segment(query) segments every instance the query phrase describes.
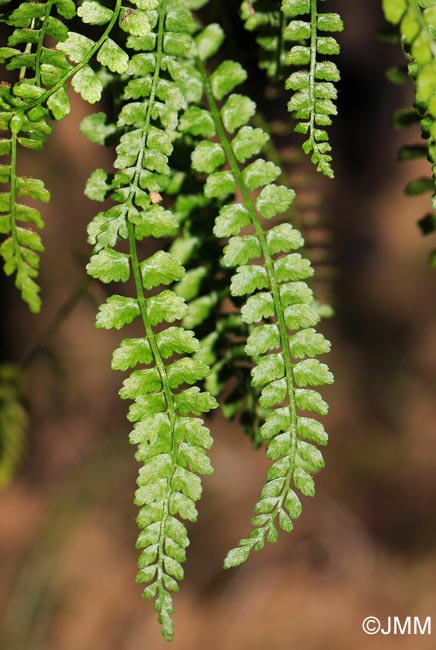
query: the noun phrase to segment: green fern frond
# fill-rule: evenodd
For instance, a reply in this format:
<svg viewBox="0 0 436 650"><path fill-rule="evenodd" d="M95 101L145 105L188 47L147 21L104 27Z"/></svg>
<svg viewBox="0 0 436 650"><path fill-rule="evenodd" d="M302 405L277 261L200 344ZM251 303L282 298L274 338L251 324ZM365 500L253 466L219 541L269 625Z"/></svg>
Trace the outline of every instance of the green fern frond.
<svg viewBox="0 0 436 650"><path fill-rule="evenodd" d="M386 19L398 27L406 56L408 61L407 71L409 78L415 83L415 96L414 111L398 114L393 123L400 127L409 126L417 121L421 122L421 130L426 146L412 146L403 147L399 155L399 160L408 160L418 157L427 157L431 165L432 178L415 179L406 186L406 193L410 195L420 194L428 191L432 191L432 212L421 219L420 224L424 233L435 231L436 193L436 2L432 0L383 0L383 7ZM435 256L433 253L431 259L434 265Z"/></svg>
<svg viewBox="0 0 436 650"><path fill-rule="evenodd" d="M288 105L288 109L297 121L295 132L308 136L303 145L303 152L311 155L311 159L319 171L328 177L333 178L331 147L326 129L332 122L331 118L337 114L336 102L337 96L336 84L341 76L335 63L329 60L331 56L339 54L340 48L338 42L331 34L343 30L343 22L337 13L320 12L319 7L321 0L282 0L281 6L271 0L254 0L250 2L243 0L241 8L241 15L247 30L256 32L260 55L259 65L275 83L288 74L285 84L285 88L293 93ZM298 68L293 72L289 73L292 68Z"/></svg>
<svg viewBox="0 0 436 650"><path fill-rule="evenodd" d="M251 328L245 351L253 360L252 385L261 390L259 403L266 412L265 424L261 428L262 438L268 442L267 456L274 461L268 473L267 481L256 507L252 533L227 555L225 567L236 566L247 559L250 551L262 548L266 540L277 541L276 522L284 531L290 531L302 508L293 487L309 497L315 492L312 474L323 466L322 456L313 443L324 445L328 440L322 423L299 413L307 411L320 415L327 413L327 405L313 388L332 382L332 376L327 367L314 358L330 350L330 343L313 329L320 319L313 295L305 281L314 274L310 263L296 251L304 245L301 234L288 223L270 226L271 219L285 212L294 199L294 192L274 182L281 173L277 166L258 157L266 139L263 133L254 134L249 122L256 109L254 102L245 96L231 92L245 79L246 73L238 63L224 62L209 76L203 62L218 49L222 35L217 27L209 26L197 39L199 54L198 64L202 74L206 97L215 132L198 145L192 156L193 165L198 172L206 174L205 195L227 201L217 218L214 230L216 237L229 238L224 254L224 265L237 269L231 281L231 295L237 298L243 297L246 301L241 310L242 320ZM237 190L242 194L242 201L238 203L229 202ZM228 74L230 66L235 72Z"/></svg>
<svg viewBox="0 0 436 650"><path fill-rule="evenodd" d="M294 44L286 57L286 64L299 68L286 79L285 87L294 92L287 106L298 122L294 130L308 137L302 147L306 154L311 154L311 159L319 171L332 179L334 175L331 165L331 150L326 129L332 122L331 116L337 115L336 101L337 97L336 83L340 80L339 70L334 62L323 58L339 54L339 44L332 34L343 30L343 22L337 13L324 13L319 11L320 0L283 0L281 7L284 16L290 20L284 32L285 40Z"/></svg>
<svg viewBox="0 0 436 650"><path fill-rule="evenodd" d="M281 80L287 67L286 61L285 24L284 14L280 10L279 4L273 0L254 0L250 1L244 0L241 5L241 17L247 30L256 34L256 41L259 47L259 67L265 71L270 79L277 81Z"/></svg>
<svg viewBox="0 0 436 650"><path fill-rule="evenodd" d="M128 11L130 25L132 15L143 12L137 9L123 9L121 0L117 0L113 11L101 6L96 2L83 2L77 11L84 24L105 26L102 35L96 40L68 30L68 24L76 15L76 4L70 0L48 0L44 2L24 3L7 15L7 24L12 28L7 47L0 48L0 59L9 71L16 72L17 78L12 85L2 84L0 90L0 129L3 133L0 143L0 156L7 156L7 162L0 169L0 182L6 186L0 197L0 233L7 237L0 248L0 253L4 260L4 270L7 275L15 274L17 286L32 312L40 311L39 286L35 280L38 274L39 254L43 249L40 236L34 229L44 225L39 209L22 203L21 196L46 203L50 197L41 180L19 176L17 167L19 146L36 151L41 150L52 130L51 121L63 119L71 111L67 91L67 84L70 79L73 87L87 101L94 103L101 98L102 83L90 64L95 56L98 62L119 73L127 69L128 59L126 53L108 36L117 23L124 25L123 12ZM58 48L49 47L55 39Z"/></svg>
<svg viewBox="0 0 436 650"><path fill-rule="evenodd" d="M169 640L173 635L171 591L177 591L189 542L184 520L195 521L197 517L195 502L200 498L202 489L199 475L210 474L213 470L205 451L213 444L201 416L217 406L215 399L197 385L209 375L209 366L192 355L201 349L193 331L178 324L188 315L188 307L180 292L167 288L186 278L184 266L173 253L160 250L140 262L137 243L149 237L160 239L176 236L180 224L175 213L164 206L163 193L171 190L174 179L169 162L173 152L180 111L187 108L190 101L199 101L202 90L200 77L191 63L195 49L192 34L197 27L189 10L177 0L163 0L146 11L151 30L128 35L126 49L132 53L126 75L123 101L116 124L119 142L116 148L115 175L111 178L101 170L91 176L86 190L89 197L102 201L108 193L114 204L94 218L89 227L89 240L95 247L88 268L90 275L104 282L127 282L132 276L136 295L113 295L101 306L97 318L97 327L121 329L139 318L144 331L141 337L124 338L113 354L112 368L123 371L132 370L119 393L122 398L133 400L127 419L135 425L129 440L138 446L137 459L143 465L139 473L135 503L141 508L137 520L141 532L136 546L140 549L138 583L147 583L143 595L154 600L164 637ZM124 252L123 241L127 241L128 252Z"/></svg>

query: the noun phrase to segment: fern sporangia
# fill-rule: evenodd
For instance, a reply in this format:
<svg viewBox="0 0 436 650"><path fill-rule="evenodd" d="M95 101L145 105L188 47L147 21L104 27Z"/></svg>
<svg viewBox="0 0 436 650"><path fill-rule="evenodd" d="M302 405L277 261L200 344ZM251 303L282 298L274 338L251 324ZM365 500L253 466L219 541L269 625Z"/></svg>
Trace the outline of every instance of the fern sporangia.
<svg viewBox="0 0 436 650"><path fill-rule="evenodd" d="M83 2L77 12L84 25L104 26L103 34L96 40L68 30L68 23L76 16L76 4L70 0L49 0L45 2L23 3L7 15L6 23L13 28L6 47L0 48L0 60L7 63L6 68L18 76L13 84L3 83L0 88L0 131L4 132L0 144L0 155L7 157L7 163L0 166L0 182L6 186L0 197L0 233L7 236L0 249L4 262L4 270L7 275L16 274L16 285L32 312L39 312L41 304L39 293L40 289L35 279L38 275L39 253L44 251L40 236L34 229L44 225L39 209L22 202L21 197L46 203L51 196L41 180L18 175L18 152L20 146L32 150L41 150L52 130L50 121L63 119L71 111L67 91L67 82L71 79L72 86L87 102L94 103L101 98L102 83L90 64L94 57L102 65L120 74L126 70L128 58L122 48L108 36L118 23L127 32L136 33L138 21L142 29L149 29L145 13L136 7L137 2L131 2L135 8L123 8L121 0L117 0L113 10L102 6L94 1ZM53 40L57 41L56 50L49 46Z"/></svg>
<svg viewBox="0 0 436 650"><path fill-rule="evenodd" d="M436 210L436 0L383 0L383 7L386 19L391 23L398 26L404 51L408 60L407 70L408 76L415 84L415 97L414 110L397 114L395 122L399 126L408 126L420 121L422 136L426 145L415 145L403 147L400 153L400 161L426 156L430 163L433 178L420 178L409 183L406 188L406 194L420 194L428 191L432 191L432 212L421 219L420 224L424 233L433 232L436 228L435 214ZM435 264L436 254L432 253L432 263Z"/></svg>
<svg viewBox="0 0 436 650"><path fill-rule="evenodd" d="M343 22L337 13L320 12L320 3L325 0L283 0L280 5L270 0L256 0L250 2L244 1L240 10L246 28L257 33L257 41L260 47L260 67L266 70L269 77L276 82L280 80L293 68L299 68L286 77L285 88L293 92L288 104L288 109L297 121L295 132L308 136L302 147L304 152L311 155L311 159L319 171L328 177L333 178L331 147L326 129L332 122L332 116L337 115L336 101L337 91L335 84L340 80L340 74L337 65L329 59L339 53L340 47L336 39L332 34L343 30Z"/></svg>
<svg viewBox="0 0 436 650"><path fill-rule="evenodd" d="M130 437L132 443L138 445L137 460L142 463L135 500L140 509L137 521L141 532L136 546L140 549L138 582L147 584L143 592L144 598L153 598L164 637L169 640L173 635L171 591L177 591L189 542L186 527L180 520L196 521L197 515L195 503L200 497L202 489L199 475L212 473L212 468L206 452L213 441L200 416L217 406L215 399L196 385L209 374L208 365L192 356L200 347L192 331L174 323L188 315L185 299L173 290L162 288L183 280L186 271L178 258L163 249L140 261L138 245L145 237L166 238L176 235L179 228L177 216L162 205L162 195L171 181L169 158L172 154L179 112L187 107L187 98L200 99L201 85L191 59L195 47L191 34L197 27L189 11L177 0L148 3L151 31L127 38L127 49L137 52L130 59L124 91L124 102L118 115L117 128L120 134L111 195L115 205L97 215L89 227L90 242L94 245L94 253L88 266L90 275L104 282L126 282L133 276L135 295L113 295L100 307L96 327L121 329L138 318L143 329L143 336L124 338L112 357L112 369L124 371L135 368L124 382L120 394L121 398L134 400L127 418L135 425ZM87 188L89 197L102 199L102 184L106 182L101 171L92 176ZM127 253L122 244L127 240Z"/></svg>
<svg viewBox="0 0 436 650"><path fill-rule="evenodd" d="M314 483L311 474L323 466L322 455L314 444L326 445L327 437L323 425L313 418L300 415L300 410L322 415L327 412L327 406L317 391L306 388L331 383L332 376L326 365L319 362L315 357L330 350L330 343L313 328L320 320L312 293L305 281L314 274L310 262L295 251L303 246L302 235L288 223L270 226L270 220L286 211L294 198L294 191L274 183L280 174L280 168L258 156L268 137L261 129L255 129L248 124L256 109L255 105L248 97L231 92L246 79L246 71L235 61L225 61L209 76L204 61L216 52L222 39L222 31L216 26L209 26L198 38L198 66L201 71L208 109L204 109L205 139L198 144L192 155L193 166L198 172L206 175L205 195L225 201L218 215L214 229L215 236L229 239L224 251L224 265L237 268L231 282L231 293L235 298L247 297L241 311L242 320L251 327L245 350L253 360L252 385L261 389L259 403L267 414L260 433L268 444L267 455L273 462L252 519L253 529L249 536L227 555L225 567L237 566L247 559L251 550L260 550L267 539L272 542L277 540L276 522L285 531L293 530L292 520L299 516L302 507L293 486L306 495L314 495ZM185 121L186 130L199 128L195 119ZM229 202L238 187L242 197L241 202Z"/></svg>

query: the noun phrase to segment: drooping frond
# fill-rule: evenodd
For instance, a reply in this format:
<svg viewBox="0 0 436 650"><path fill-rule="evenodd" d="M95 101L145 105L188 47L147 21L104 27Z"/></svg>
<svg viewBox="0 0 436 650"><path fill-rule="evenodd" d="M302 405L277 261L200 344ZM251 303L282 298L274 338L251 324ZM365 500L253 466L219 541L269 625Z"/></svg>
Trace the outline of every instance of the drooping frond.
<svg viewBox="0 0 436 650"><path fill-rule="evenodd" d="M407 71L409 78L415 83L415 97L414 110L398 113L395 119L396 126L404 127L420 122L424 145L404 146L400 152L400 160L410 160L414 158L427 156L430 163L433 178L419 178L409 183L406 188L406 193L410 195L420 194L428 191L432 191L432 212L421 219L420 224L424 233L434 232L436 228L436 66L436 0L383 0L383 7L387 21L398 26L404 50L408 61ZM432 253L432 263L436 266L436 253Z"/></svg>
<svg viewBox="0 0 436 650"><path fill-rule="evenodd" d="M0 167L0 181L5 187L0 196L0 233L7 236L0 249L6 275L15 274L17 287L33 313L40 310L39 286L35 280L38 274L39 254L43 249L40 236L35 230L44 226L39 209L22 202L25 198L47 203L50 196L41 180L22 176L18 172L19 147L40 151L52 130L51 121L63 119L71 111L66 86L70 79L74 89L87 101L94 103L101 98L102 83L90 64L95 57L99 63L120 74L126 70L128 61L127 54L108 36L117 24L130 26L132 17L144 16L142 21L145 26L145 13L136 8L122 8L121 0L116 1L113 11L94 1L83 1L77 12L84 25L102 26L103 32L97 40L69 30L69 24L76 14L76 4L70 0L47 0L43 2L22 2L18 8L9 10L6 21L11 30L6 47L0 48L0 59L17 78L12 84L3 83L0 88L0 156L6 157L6 163ZM53 49L53 38L58 47ZM123 16L129 17L126 24ZM131 32L137 27L130 27Z"/></svg>
<svg viewBox="0 0 436 650"><path fill-rule="evenodd" d="M331 150L326 129L332 122L331 117L337 114L336 104L337 94L336 84L340 77L338 67L329 57L339 54L339 44L332 34L343 30L343 22L337 13L320 12L320 0L282 0L282 12L289 21L284 33L285 40L293 44L286 58L286 64L298 69L290 75L286 81L286 88L292 90L293 94L288 104L288 108L298 122L295 128L297 132L307 136L302 148L306 154L311 154L311 159L319 171L331 179L334 175L331 165Z"/></svg>
<svg viewBox="0 0 436 650"><path fill-rule="evenodd" d="M315 444L324 445L327 441L327 434L319 421L300 412L306 412L324 415L327 411L327 405L313 388L331 382L332 376L326 365L319 362L315 357L329 351L330 343L313 328L320 320L312 292L305 281L314 274L309 261L296 251L304 245L301 234L288 223L273 224L271 220L285 212L294 199L294 191L274 183L280 174L280 168L258 156L268 137L262 130L251 127L249 123L256 110L255 104L247 97L232 91L247 78L244 69L235 61L225 61L209 76L203 62L218 49L222 36L217 26L209 26L197 39L199 55L198 64L201 71L208 108L203 108L203 123L209 125L203 141L198 144L192 155L193 166L200 174L206 174L205 195L224 201L214 227L215 236L228 239L223 262L228 267L236 269L231 282L231 295L246 300L241 311L242 320L251 328L245 351L253 359L252 384L261 390L259 402L266 413L265 423L261 429L262 438L268 443L267 455L273 462L268 472L267 481L255 509L256 514L252 521L253 529L249 537L240 541L239 547L228 554L225 567L235 566L246 560L251 550L262 549L266 539L274 542L277 538L276 521L285 532L292 529L292 520L300 515L301 506L294 487L307 496L314 495L314 483L311 474L323 466L323 459ZM198 128L196 120L184 124L187 130ZM241 202L231 202L236 191L240 192Z"/></svg>
<svg viewBox="0 0 436 650"><path fill-rule="evenodd" d="M241 6L241 14L246 30L256 33L256 41L259 47L259 67L265 70L269 78L275 81L281 81L287 68L286 58L285 23L284 15L280 10L280 4L272 0L254 0L250 1L244 0Z"/></svg>
<svg viewBox="0 0 436 650"><path fill-rule="evenodd" d="M111 295L100 308L96 327L121 329L139 318L143 331L142 335L124 338L113 354L112 369L131 372L124 382L120 394L121 398L134 400L127 417L134 425L130 440L138 446L137 459L141 464L135 501L140 508L137 522L141 530L137 544L140 550L138 582L147 584L142 595L154 599L164 637L171 640L173 632L171 591L177 591L189 542L184 520L195 521L197 517L195 502L200 498L202 489L199 476L213 472L206 451L213 442L201 416L217 406L215 399L196 385L209 375L208 365L192 356L200 347L193 331L179 324L188 314L186 300L173 287L186 277L184 266L175 254L161 249L141 261L137 245L146 238L167 239L175 236L180 228L176 214L165 206L164 194L175 181L170 168L180 111L201 98L201 82L192 60L195 50L192 35L196 25L189 10L179 0L163 0L152 4L146 13L152 30L128 36L126 47L131 55L125 81L123 101L116 124L119 142L116 148L115 175L109 178L101 169L92 175L87 186L88 197L101 200L110 195L114 205L95 216L89 227L89 240L95 248L87 270L90 274L106 283L133 280L135 294Z"/></svg>
<svg viewBox="0 0 436 650"><path fill-rule="evenodd" d="M343 30L343 23L338 14L319 11L322 0L282 0L281 4L270 0L243 0L241 8L241 13L246 29L256 33L259 47L259 66L265 69L270 79L277 83L286 77L285 88L293 92L287 107L297 122L295 131L306 136L303 146L304 153L311 155L311 159L319 171L331 179L333 176L331 149L326 128L332 124L332 117L337 114L336 102L337 96L336 84L340 77L338 66L329 58L340 53L340 48L336 38L332 34Z"/></svg>

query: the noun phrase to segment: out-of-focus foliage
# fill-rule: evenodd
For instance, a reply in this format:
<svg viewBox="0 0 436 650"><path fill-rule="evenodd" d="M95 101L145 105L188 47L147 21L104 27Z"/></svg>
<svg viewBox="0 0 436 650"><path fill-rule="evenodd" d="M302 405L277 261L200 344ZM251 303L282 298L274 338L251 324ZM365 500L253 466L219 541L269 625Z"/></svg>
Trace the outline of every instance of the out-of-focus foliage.
<svg viewBox="0 0 436 650"><path fill-rule="evenodd" d="M14 476L23 458L26 439L29 425L28 416L22 402L22 372L20 368L11 364L1 364L0 369L0 488L7 486Z"/></svg>

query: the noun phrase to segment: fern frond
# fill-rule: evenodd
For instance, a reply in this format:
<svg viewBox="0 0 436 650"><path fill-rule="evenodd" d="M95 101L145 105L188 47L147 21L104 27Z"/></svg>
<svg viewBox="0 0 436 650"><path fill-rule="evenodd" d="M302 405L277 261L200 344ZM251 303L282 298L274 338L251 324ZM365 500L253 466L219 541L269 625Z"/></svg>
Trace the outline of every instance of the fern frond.
<svg viewBox="0 0 436 650"><path fill-rule="evenodd" d="M205 195L227 201L217 218L214 230L216 237L229 238L224 254L224 265L237 269L231 281L231 295L237 298L243 297L246 301L241 311L242 319L251 329L245 351L253 359L252 386L261 389L260 405L266 412L265 424L261 427L261 435L268 444L267 456L274 461L268 473L267 481L256 507L252 533L227 555L225 567L236 566L247 559L250 551L262 548L266 540L277 541L276 521L285 532L292 530L292 521L300 514L301 506L293 487L309 497L314 494L314 484L311 474L323 466L322 456L313 443L324 445L328 440L322 423L299 413L307 411L320 415L327 413L327 405L313 388L332 382L332 376L326 365L314 358L330 350L330 343L313 329L320 319L312 293L305 281L314 274L309 261L296 252L304 244L301 234L288 223L270 226L271 219L285 212L294 199L294 192L274 182L280 174L280 168L258 156L266 140L263 132L254 135L249 122L257 107L248 97L232 92L246 77L245 71L235 62L224 62L209 77L204 62L219 46L222 35L216 27L208 27L197 39L199 53L198 64L201 71L210 116L214 125L214 133L198 145L192 156L193 167L206 175ZM229 202L237 188L243 199L238 203ZM228 75L229 66L234 68L234 75Z"/></svg>
<svg viewBox="0 0 436 650"><path fill-rule="evenodd" d="M241 5L241 17L247 30L256 34L256 41L259 47L259 67L265 70L269 78L277 82L282 79L283 74L287 66L286 62L285 21L284 15L280 10L279 4L273 0L253 0L249 2L244 0Z"/></svg>
<svg viewBox="0 0 436 650"><path fill-rule="evenodd" d="M35 280L38 274L39 254L43 249L41 238L34 228L42 228L44 224L39 210L21 202L21 197L27 197L37 201L47 202L50 196L41 180L19 176L17 167L19 146L33 150L41 150L52 130L50 121L63 119L71 111L67 91L67 82L71 79L72 86L86 100L92 103L100 100L102 83L90 65L94 55L101 64L120 73L127 68L128 59L126 54L108 35L123 16L121 0L117 0L113 11L92 2L82 2L78 12L85 24L106 25L102 34L96 41L84 35L68 31L68 24L76 15L75 3L70 0L49 0L45 2L23 3L8 14L7 23L13 28L6 47L0 48L0 59L9 71L16 71L18 78L12 85L2 84L0 91L0 129L3 133L0 143L0 156L7 156L7 163L1 166L0 182L6 185L5 190L0 196L0 233L7 236L0 249L0 253L4 260L4 270L7 275L16 274L16 284L31 311L38 312L40 308L39 286ZM47 46L57 40L57 49ZM129 9L135 15L139 10Z"/></svg>
<svg viewBox="0 0 436 650"><path fill-rule="evenodd" d="M420 194L428 191L432 191L432 212L421 219L420 224L424 233L435 231L434 214L436 210L436 2L420 0L383 0L383 7L386 19L398 27L406 56L408 61L407 71L409 78L415 83L415 96L414 111L400 114L394 121L397 126L404 127L420 121L422 136L427 146L403 147L399 155L400 160L408 160L418 157L427 157L431 165L432 178L417 179L406 186L406 193L410 195ZM433 253L432 264L435 257Z"/></svg>
<svg viewBox="0 0 436 650"><path fill-rule="evenodd" d="M319 7L321 0L282 0L281 6L271 0L254 0L250 2L243 0L241 7L241 15L247 30L256 32L260 55L259 64L274 82L279 82L293 67L298 69L289 75L285 82L285 88L293 93L288 105L288 109L297 121L295 132L308 136L303 145L303 152L311 155L311 159L319 171L328 177L333 178L331 147L326 129L332 122L331 118L337 114L336 102L337 92L335 84L339 81L340 75L336 64L324 58L339 54L340 48L338 42L331 34L343 30L343 22L337 13L320 12Z"/></svg>
<svg viewBox="0 0 436 650"><path fill-rule="evenodd" d="M139 318L143 329L143 336L124 338L113 354L112 369L132 372L124 381L120 397L133 400L127 419L135 425L129 440L138 446L137 459L143 465L139 473L135 503L141 508L137 520L141 532L136 546L140 549L138 583L147 583L143 595L154 600L164 637L169 640L173 635L171 591L177 591L189 542L184 520L195 521L197 517L195 502L200 498L202 489L199 475L209 474L213 471L206 452L213 442L201 416L217 406L215 399L197 385L209 375L208 365L192 356L200 347L193 331L178 324L187 316L188 308L180 293L168 288L186 278L184 266L173 253L159 250L140 262L138 246L145 238L164 239L177 235L179 224L176 214L164 206L164 195L174 181L169 162L173 151L180 111L187 108L189 102L201 98L201 82L191 60L195 50L192 34L197 27L189 10L176 0L145 3L151 30L128 35L126 47L131 55L125 81L123 103L119 111L116 128L119 139L116 149L115 174L112 178L99 170L90 177L86 192L91 199L103 200L109 193L114 205L95 217L89 226L89 240L95 249L87 268L90 275L104 282L127 282L132 276L136 295L112 295L99 309L96 327L121 329Z"/></svg>
<svg viewBox="0 0 436 650"><path fill-rule="evenodd" d="M319 0L283 0L281 7L284 16L290 20L284 32L285 40L294 44L286 57L286 64L299 68L289 76L284 86L294 92L287 106L298 122L294 130L308 137L303 144L304 153L311 154L311 159L319 171L331 179L334 175L331 165L331 150L326 129L332 122L331 116L337 115L336 101L337 97L336 83L341 78L336 64L329 60L323 60L325 56L330 57L339 53L339 44L331 34L343 30L343 22L337 13L324 13L319 11Z"/></svg>

